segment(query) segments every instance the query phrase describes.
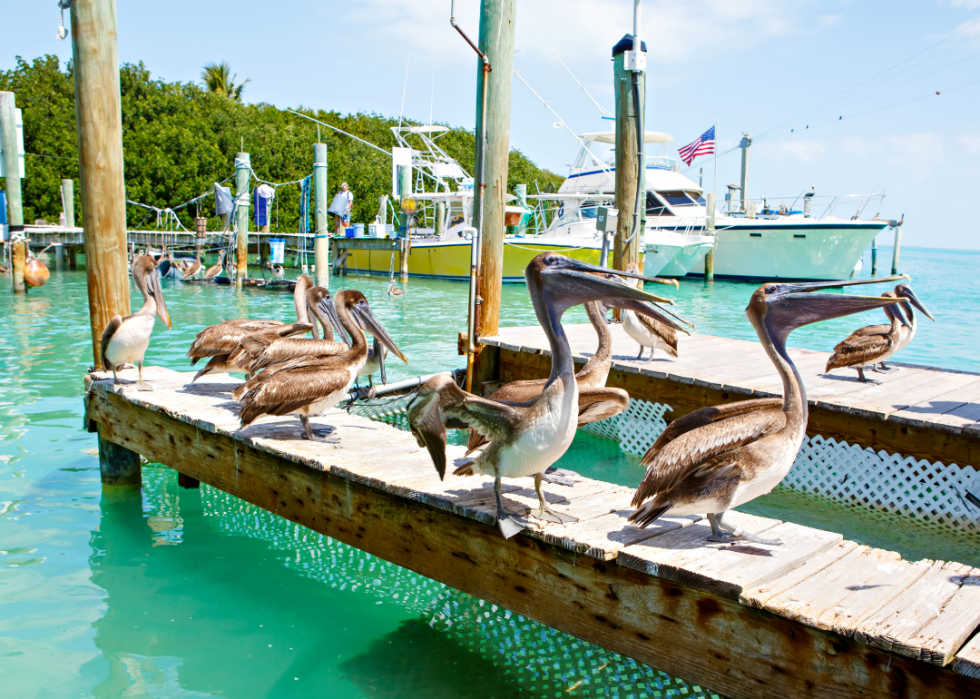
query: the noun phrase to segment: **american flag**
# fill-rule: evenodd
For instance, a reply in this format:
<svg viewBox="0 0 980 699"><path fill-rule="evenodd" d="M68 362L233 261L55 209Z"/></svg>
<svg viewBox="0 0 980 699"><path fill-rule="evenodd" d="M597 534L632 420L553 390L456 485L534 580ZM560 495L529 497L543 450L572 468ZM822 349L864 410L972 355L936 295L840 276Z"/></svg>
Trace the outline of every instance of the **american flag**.
<svg viewBox="0 0 980 699"><path fill-rule="evenodd" d="M712 126L693 142L683 147L678 150L680 156L686 165L690 165L696 157L702 155L713 154L715 150L715 127Z"/></svg>

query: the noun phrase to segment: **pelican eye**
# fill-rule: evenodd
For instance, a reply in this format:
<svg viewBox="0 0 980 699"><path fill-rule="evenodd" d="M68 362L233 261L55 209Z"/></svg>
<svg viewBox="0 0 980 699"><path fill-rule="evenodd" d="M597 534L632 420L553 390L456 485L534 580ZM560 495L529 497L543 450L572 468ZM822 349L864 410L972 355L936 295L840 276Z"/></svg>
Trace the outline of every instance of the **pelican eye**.
<svg viewBox="0 0 980 699"><path fill-rule="evenodd" d="M557 258L553 256L550 256L545 259L546 264L551 265L555 264L557 262Z"/></svg>
<svg viewBox="0 0 980 699"><path fill-rule="evenodd" d="M766 289L767 293L771 294L776 292L777 288L776 285L771 285Z"/></svg>

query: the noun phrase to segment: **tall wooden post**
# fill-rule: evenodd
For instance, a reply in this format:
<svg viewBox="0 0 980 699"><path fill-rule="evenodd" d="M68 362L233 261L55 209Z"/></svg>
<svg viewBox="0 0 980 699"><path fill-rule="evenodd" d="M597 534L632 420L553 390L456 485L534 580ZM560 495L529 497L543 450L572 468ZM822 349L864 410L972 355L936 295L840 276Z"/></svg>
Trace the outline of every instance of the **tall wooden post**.
<svg viewBox="0 0 980 699"><path fill-rule="evenodd" d="M61 188L62 192L63 206L66 222L66 227L71 228L75 228L74 197L74 188L72 179L62 179L62 184Z"/></svg>
<svg viewBox="0 0 980 699"><path fill-rule="evenodd" d="M249 190L250 178L250 157L248 153L237 153L235 162L236 172L236 203L235 212L237 232L236 269L236 285L240 287L247 275L247 262L250 194Z"/></svg>
<svg viewBox="0 0 980 699"><path fill-rule="evenodd" d="M91 327L95 365L101 368L101 332L114 315L128 316L130 312L129 278L126 251L126 221L118 50L115 0L74 0L71 5L71 22L77 135L86 265ZM100 460L103 485L140 486L139 455L99 437Z"/></svg>
<svg viewBox="0 0 980 699"><path fill-rule="evenodd" d="M207 217L197 217L195 220L195 230L196 258L199 260L203 260L203 252L206 240L207 222Z"/></svg>
<svg viewBox="0 0 980 699"><path fill-rule="evenodd" d="M329 284L329 271L328 252L329 219L328 212L328 173L327 144L318 142L314 147L314 198L315 202L314 257L317 285L326 288Z"/></svg>
<svg viewBox="0 0 980 699"><path fill-rule="evenodd" d="M640 248L644 235L645 201L641 197L639 229L635 228L636 200L637 192L642 192L645 180L645 167L641 168L642 151L639 140L644 135L643 106L645 99L645 81L643 72L630 70L626 64L626 54L633 50L633 37L627 34L613 49L614 77L614 92L616 99L616 206L619 213L613 253L613 268L624 270L629 262L640 263ZM633 87L634 74L637 80L638 102Z"/></svg>
<svg viewBox="0 0 980 699"><path fill-rule="evenodd" d="M405 196L412 194L412 166L400 165L398 169L398 191L400 207L399 216L399 265L400 281L406 282L408 278L408 267L411 244L410 223L411 215L406 208Z"/></svg>
<svg viewBox="0 0 980 699"><path fill-rule="evenodd" d="M741 188L740 195L740 211L744 213L748 211L746 202L747 192L747 180L748 166L749 148L751 144L751 139L749 134L744 134L738 146L742 149L741 162L741 175L740 184Z"/></svg>
<svg viewBox="0 0 980 699"><path fill-rule="evenodd" d="M478 60L476 126L476 172L482 171L483 187L475 187L473 224L482 234L479 287L481 301L477 336L495 335L499 329L505 229L504 218L507 193L509 146L517 0L481 0L479 48L489 59L491 71L486 73L482 60ZM486 91L482 88L487 80Z"/></svg>
<svg viewBox="0 0 980 699"><path fill-rule="evenodd" d="M716 195L713 191L706 194L706 210L707 214L706 223L706 234L712 237L712 247L709 249L704 258L705 282L713 282L714 278L714 270L715 254L717 243L715 217L716 219Z"/></svg>
<svg viewBox="0 0 980 699"><path fill-rule="evenodd" d="M902 224L900 221L895 230L893 252L893 256L891 268L892 275L898 274L898 269L901 243L902 233ZM903 213L902 219L904 219L904 215Z"/></svg>
<svg viewBox="0 0 980 699"><path fill-rule="evenodd" d="M445 231L446 215L446 204L442 201L436 202L436 211L434 225L436 238L441 238L441 237Z"/></svg>
<svg viewBox="0 0 980 699"><path fill-rule="evenodd" d="M517 204L523 208L528 209L527 194L527 184L517 184L515 187L515 192L517 199ZM526 231L528 217L523 215L515 233L522 236Z"/></svg>
<svg viewBox="0 0 980 699"><path fill-rule="evenodd" d="M4 169L6 186L6 198L9 215L8 224L11 242L22 236L24 228L18 141L16 123L16 106L14 92L0 92L0 144L2 144ZM12 242L13 289L15 293L26 293L26 286L24 282L24 266L26 262L26 242Z"/></svg>

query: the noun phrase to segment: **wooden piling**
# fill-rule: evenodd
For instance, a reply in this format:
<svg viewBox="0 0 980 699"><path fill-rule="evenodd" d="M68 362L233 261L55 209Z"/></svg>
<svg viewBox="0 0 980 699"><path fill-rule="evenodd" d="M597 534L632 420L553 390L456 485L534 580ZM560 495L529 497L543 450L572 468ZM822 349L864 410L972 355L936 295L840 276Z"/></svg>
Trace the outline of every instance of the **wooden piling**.
<svg viewBox="0 0 980 699"><path fill-rule="evenodd" d="M71 228L75 228L74 197L74 192L73 179L62 179L61 189L62 193L63 209L65 215L66 227Z"/></svg>
<svg viewBox="0 0 980 699"><path fill-rule="evenodd" d="M510 122L517 0L481 0L479 48L489 59L491 71L485 72L483 61L478 59L476 126L476 171L482 171L483 188L476 187L474 194L474 226L481 231L482 239L479 286L480 306L478 336L495 334L498 330L501 300L503 249L505 229L504 216L507 194ZM480 134L485 137L485 146L481 143ZM486 103L484 124L484 98ZM487 80L486 91L482 88Z"/></svg>
<svg viewBox="0 0 980 699"><path fill-rule="evenodd" d="M126 218L120 87L115 0L73 0L71 7L71 22L77 135L84 235L84 242L94 363L101 368L101 332L115 315L130 315L129 277L126 250ZM140 457L134 452L112 444L100 435L98 440L103 485L140 486Z"/></svg>
<svg viewBox="0 0 980 699"><path fill-rule="evenodd" d="M716 195L713 191L706 194L706 209L707 213L706 226L706 234L713 237L712 246L706 254L704 260L705 278L705 282L713 282L714 278L714 259L717 242L715 220L716 208Z"/></svg>
<svg viewBox="0 0 980 699"><path fill-rule="evenodd" d="M314 146L314 196L315 204L314 259L317 285L327 288L329 284L328 239L329 232L328 199L328 173L327 144L317 142Z"/></svg>
<svg viewBox="0 0 980 699"><path fill-rule="evenodd" d="M891 270L892 268L892 274L898 274L898 269L902 232L902 223L899 223L895 229L895 233L893 249L893 256Z"/></svg>
<svg viewBox="0 0 980 699"><path fill-rule="evenodd" d="M242 152L237 154L235 163L236 171L236 204L235 208L237 232L236 269L236 285L240 288L247 275L247 260L249 217L249 211L250 157L248 153Z"/></svg>
<svg viewBox="0 0 980 699"><path fill-rule="evenodd" d="M436 203L435 225L434 226L436 238L440 238L445 231L446 203L441 201Z"/></svg>
<svg viewBox="0 0 980 699"><path fill-rule="evenodd" d="M16 106L14 92L0 92L0 143L3 147L3 162L5 174L7 207L9 212L8 225L12 248L13 288L15 293L27 293L24 281L24 266L26 262L26 243L13 241L23 234L24 227L21 189L19 153L16 123Z"/></svg>
<svg viewBox="0 0 980 699"><path fill-rule="evenodd" d="M203 217L197 217L195 220L195 232L196 254L197 259L202 260L202 266L203 264L203 257L206 238L207 224L207 218Z"/></svg>
<svg viewBox="0 0 980 699"><path fill-rule="evenodd" d="M616 103L616 174L616 206L619 213L613 253L613 268L623 270L631 262L640 264L640 248L643 238L643 219L645 215L645 201L640 202L640 225L634 236L637 192L642 193L644 174L641 169L639 139L643 137L643 106L645 91L645 81L643 72L637 72L639 101L635 99L632 83L634 73L626 69L625 52L632 49L632 43L624 40L614 47L614 80Z"/></svg>
<svg viewBox="0 0 980 699"><path fill-rule="evenodd" d="M411 224L411 215L407 208L408 205L405 198L412 193L412 166L398 166L398 193L400 206L399 217L399 273L401 282L408 282L408 266L411 244L410 228Z"/></svg>

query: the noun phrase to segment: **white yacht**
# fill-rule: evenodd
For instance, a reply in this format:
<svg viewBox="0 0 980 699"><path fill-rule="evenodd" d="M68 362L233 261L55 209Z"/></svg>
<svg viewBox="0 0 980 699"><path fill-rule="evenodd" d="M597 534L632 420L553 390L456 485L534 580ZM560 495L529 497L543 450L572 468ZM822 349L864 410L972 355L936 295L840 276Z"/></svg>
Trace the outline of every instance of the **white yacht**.
<svg viewBox="0 0 980 699"><path fill-rule="evenodd" d="M843 204L835 197L821 218L811 215L812 196L796 198L803 203L801 210L793 210L794 203L771 210L765 200L760 208L750 201L747 212L716 212L716 237L705 235L707 215L702 187L679 172L676 160L662 155L647 155L646 172L646 224L644 242L646 253L645 273L667 276L704 273L704 254L715 243L715 275L720 277L806 279L847 279L874 237L890 224L880 219L861 219L860 214L869 201L862 202L849 220L832 216L834 208ZM614 133L582 133L583 145L558 195L568 197L568 210L549 227L549 232L574 212L574 208L594 209L598 200L609 201L615 191ZM669 134L647 131L644 136L647 144L665 144L674 140ZM585 236L588 213L578 213L581 224L577 233ZM671 258L655 271L659 261L672 254Z"/></svg>

